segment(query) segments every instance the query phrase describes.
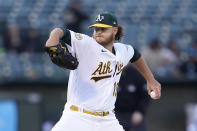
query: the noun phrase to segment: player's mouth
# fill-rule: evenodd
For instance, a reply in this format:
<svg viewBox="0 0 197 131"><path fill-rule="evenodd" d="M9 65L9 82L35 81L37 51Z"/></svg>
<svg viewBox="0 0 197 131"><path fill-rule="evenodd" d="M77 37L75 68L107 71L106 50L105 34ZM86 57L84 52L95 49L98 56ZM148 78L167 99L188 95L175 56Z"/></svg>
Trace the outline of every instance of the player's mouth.
<svg viewBox="0 0 197 131"><path fill-rule="evenodd" d="M103 38L103 36L99 35L97 36L95 37L97 38Z"/></svg>
<svg viewBox="0 0 197 131"><path fill-rule="evenodd" d="M101 40L104 38L101 36L97 36L96 39Z"/></svg>
<svg viewBox="0 0 197 131"><path fill-rule="evenodd" d="M95 37L95 38L97 42L101 42L102 41L102 37L98 36L99 37Z"/></svg>

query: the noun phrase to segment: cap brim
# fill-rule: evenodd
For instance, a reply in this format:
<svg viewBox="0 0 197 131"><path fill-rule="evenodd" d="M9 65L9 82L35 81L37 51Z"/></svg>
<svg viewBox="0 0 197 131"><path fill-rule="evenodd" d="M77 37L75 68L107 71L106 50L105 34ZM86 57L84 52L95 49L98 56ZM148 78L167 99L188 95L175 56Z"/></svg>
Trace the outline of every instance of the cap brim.
<svg viewBox="0 0 197 131"><path fill-rule="evenodd" d="M113 26L109 25L97 23L98 24L94 24L88 27L88 28L97 27L109 28Z"/></svg>

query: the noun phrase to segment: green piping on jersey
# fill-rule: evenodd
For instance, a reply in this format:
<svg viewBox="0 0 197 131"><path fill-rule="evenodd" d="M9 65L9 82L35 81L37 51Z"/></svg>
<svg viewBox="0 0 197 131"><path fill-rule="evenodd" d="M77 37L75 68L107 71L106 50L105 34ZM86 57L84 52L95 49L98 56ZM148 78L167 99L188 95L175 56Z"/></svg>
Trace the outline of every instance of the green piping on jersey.
<svg viewBox="0 0 197 131"><path fill-rule="evenodd" d="M135 48L134 49L134 55L131 59L130 62L132 63L138 60L141 56L140 52Z"/></svg>

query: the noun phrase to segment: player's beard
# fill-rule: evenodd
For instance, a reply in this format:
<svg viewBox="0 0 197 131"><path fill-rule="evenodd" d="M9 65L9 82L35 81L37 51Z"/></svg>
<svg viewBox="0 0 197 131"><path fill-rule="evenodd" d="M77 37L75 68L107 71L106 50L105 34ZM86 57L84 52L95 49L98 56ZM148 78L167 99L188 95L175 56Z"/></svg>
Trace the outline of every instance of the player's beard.
<svg viewBox="0 0 197 131"><path fill-rule="evenodd" d="M108 45L113 43L115 38L114 37L112 33L110 36L103 41L97 41L96 38L94 38L98 43L104 46Z"/></svg>

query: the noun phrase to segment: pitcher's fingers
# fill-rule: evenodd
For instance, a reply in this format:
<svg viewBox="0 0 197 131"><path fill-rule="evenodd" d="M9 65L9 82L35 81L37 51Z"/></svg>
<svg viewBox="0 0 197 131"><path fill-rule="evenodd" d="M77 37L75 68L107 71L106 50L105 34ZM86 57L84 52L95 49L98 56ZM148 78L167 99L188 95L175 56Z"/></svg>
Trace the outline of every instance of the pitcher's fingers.
<svg viewBox="0 0 197 131"><path fill-rule="evenodd" d="M158 100L161 96L161 92L159 88L155 88L155 91L154 89L156 96L156 97Z"/></svg>
<svg viewBox="0 0 197 131"><path fill-rule="evenodd" d="M150 87L147 87L148 94L150 95L151 91L152 91Z"/></svg>

